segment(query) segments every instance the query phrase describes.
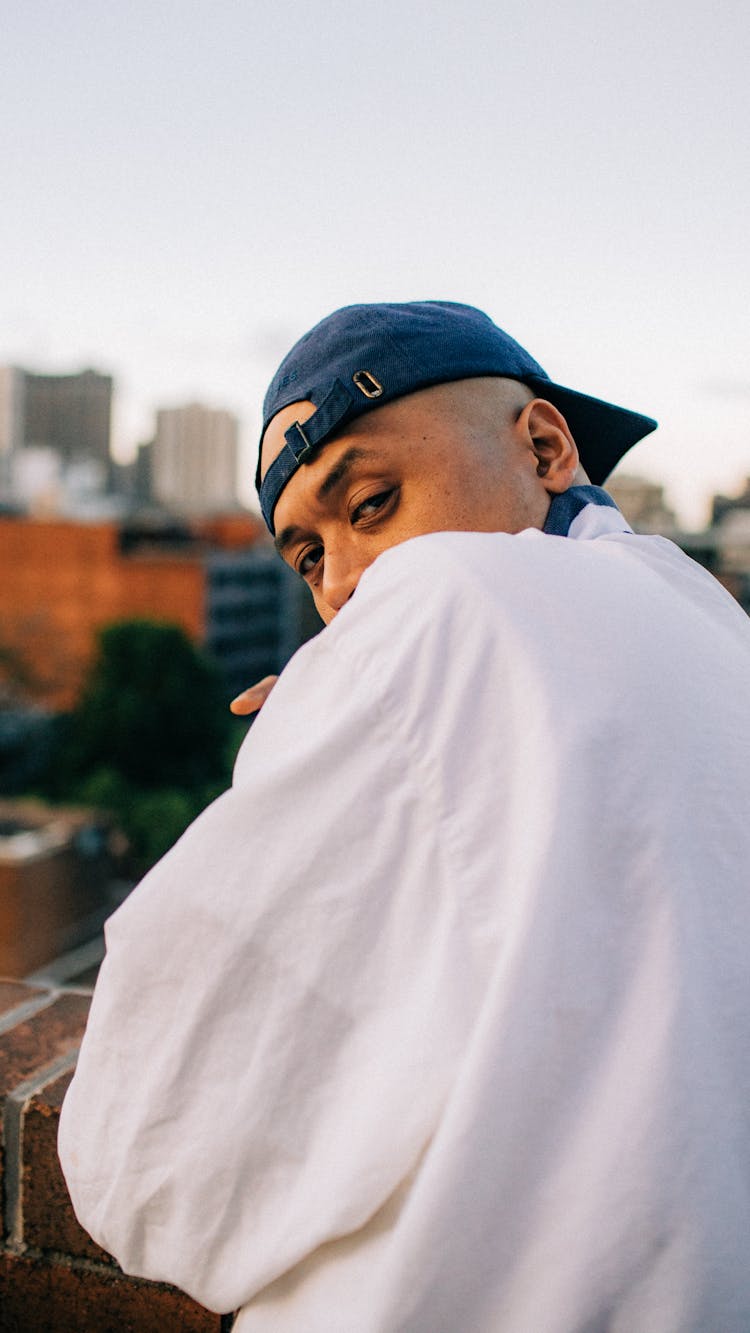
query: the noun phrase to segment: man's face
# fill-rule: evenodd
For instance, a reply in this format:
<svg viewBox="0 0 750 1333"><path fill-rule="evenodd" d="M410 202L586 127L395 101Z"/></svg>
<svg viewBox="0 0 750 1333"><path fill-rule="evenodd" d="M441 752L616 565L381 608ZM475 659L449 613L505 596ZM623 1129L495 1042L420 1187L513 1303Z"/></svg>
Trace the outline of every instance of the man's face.
<svg viewBox="0 0 750 1333"><path fill-rule="evenodd" d="M446 530L517 532L528 526L543 526L550 498L540 475L539 454L524 421L533 395L522 385L496 378L455 382L423 390L362 415L322 448L311 463L300 466L281 493L275 512L276 545L285 561L307 581L322 620L328 624L354 592L362 573L384 550L417 535ZM316 409L312 403L300 402L283 409L271 422L264 436L261 458L262 476L284 446L284 433L296 420L302 424Z"/></svg>

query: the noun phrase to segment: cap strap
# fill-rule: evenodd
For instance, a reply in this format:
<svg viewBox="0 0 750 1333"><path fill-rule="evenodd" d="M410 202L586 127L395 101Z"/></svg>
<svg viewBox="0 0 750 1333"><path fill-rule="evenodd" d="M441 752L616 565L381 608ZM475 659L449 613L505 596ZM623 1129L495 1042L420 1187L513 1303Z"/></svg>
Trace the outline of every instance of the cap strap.
<svg viewBox="0 0 750 1333"><path fill-rule="evenodd" d="M332 432L344 422L353 404L352 396L344 383L337 378L329 392L312 415L302 424L295 422L285 433L285 446L269 468L259 490L261 509L268 528L273 533L273 513L282 491L301 464L308 463Z"/></svg>

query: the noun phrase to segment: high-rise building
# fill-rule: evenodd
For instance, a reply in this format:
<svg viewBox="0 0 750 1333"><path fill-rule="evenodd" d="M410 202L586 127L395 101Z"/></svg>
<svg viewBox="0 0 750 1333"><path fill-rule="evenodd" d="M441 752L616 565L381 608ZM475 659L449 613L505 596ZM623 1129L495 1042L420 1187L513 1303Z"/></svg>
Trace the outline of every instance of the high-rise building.
<svg viewBox="0 0 750 1333"><path fill-rule="evenodd" d="M156 433L150 452L151 481L154 498L166 506L190 514L197 514L230 508L237 504L238 457L238 420L228 411L208 408L198 403L157 411Z"/></svg>
<svg viewBox="0 0 750 1333"><path fill-rule="evenodd" d="M44 446L56 450L64 465L83 460L100 462L108 471L110 464L110 446L112 378L91 369L77 374L49 375L24 371L24 445Z"/></svg>
<svg viewBox="0 0 750 1333"><path fill-rule="evenodd" d="M0 370L0 499L6 494L10 487L12 471L12 459L23 443L24 399L24 372L16 367L2 366Z"/></svg>
<svg viewBox="0 0 750 1333"><path fill-rule="evenodd" d="M62 375L41 374L14 367L1 367L0 372L0 484L6 489L11 483L14 466L23 450L34 448L55 458L61 469L80 463L93 464L100 470L102 484L106 486L111 476L110 437L111 424L112 378L92 370Z"/></svg>

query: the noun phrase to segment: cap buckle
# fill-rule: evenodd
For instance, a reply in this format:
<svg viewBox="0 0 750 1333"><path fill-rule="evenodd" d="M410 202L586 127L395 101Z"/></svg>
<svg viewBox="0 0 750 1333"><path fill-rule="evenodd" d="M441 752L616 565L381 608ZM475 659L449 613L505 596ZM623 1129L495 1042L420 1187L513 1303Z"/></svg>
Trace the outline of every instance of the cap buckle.
<svg viewBox="0 0 750 1333"><path fill-rule="evenodd" d="M308 438L300 423L296 421L287 433L285 438L286 446L292 453L298 464L305 463L310 456L314 453L316 447ZM289 437L292 431L295 431L302 441L302 448L292 447Z"/></svg>
<svg viewBox="0 0 750 1333"><path fill-rule="evenodd" d="M359 370L352 375L353 382L366 398L373 399L382 396L384 390L382 385L376 377L369 370Z"/></svg>

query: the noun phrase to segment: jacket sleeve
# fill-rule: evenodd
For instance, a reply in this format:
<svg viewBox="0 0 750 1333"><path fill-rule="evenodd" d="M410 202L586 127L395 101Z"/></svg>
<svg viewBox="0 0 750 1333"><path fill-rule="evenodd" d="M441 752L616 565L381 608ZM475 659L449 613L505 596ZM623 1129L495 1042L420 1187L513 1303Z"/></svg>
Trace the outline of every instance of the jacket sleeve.
<svg viewBox="0 0 750 1333"><path fill-rule="evenodd" d="M418 672L422 619L430 617L426 587L407 574L400 589L392 560L322 634L292 659L239 755L233 787L203 813L107 923L107 946L78 1066L60 1117L59 1152L80 1223L131 1273L174 1283L215 1311L235 1309L326 1241L355 1231L377 1211L412 1170L435 1127L465 1029L463 935L441 854L429 776L420 757L420 730L430 715L410 716L410 683Z"/></svg>

